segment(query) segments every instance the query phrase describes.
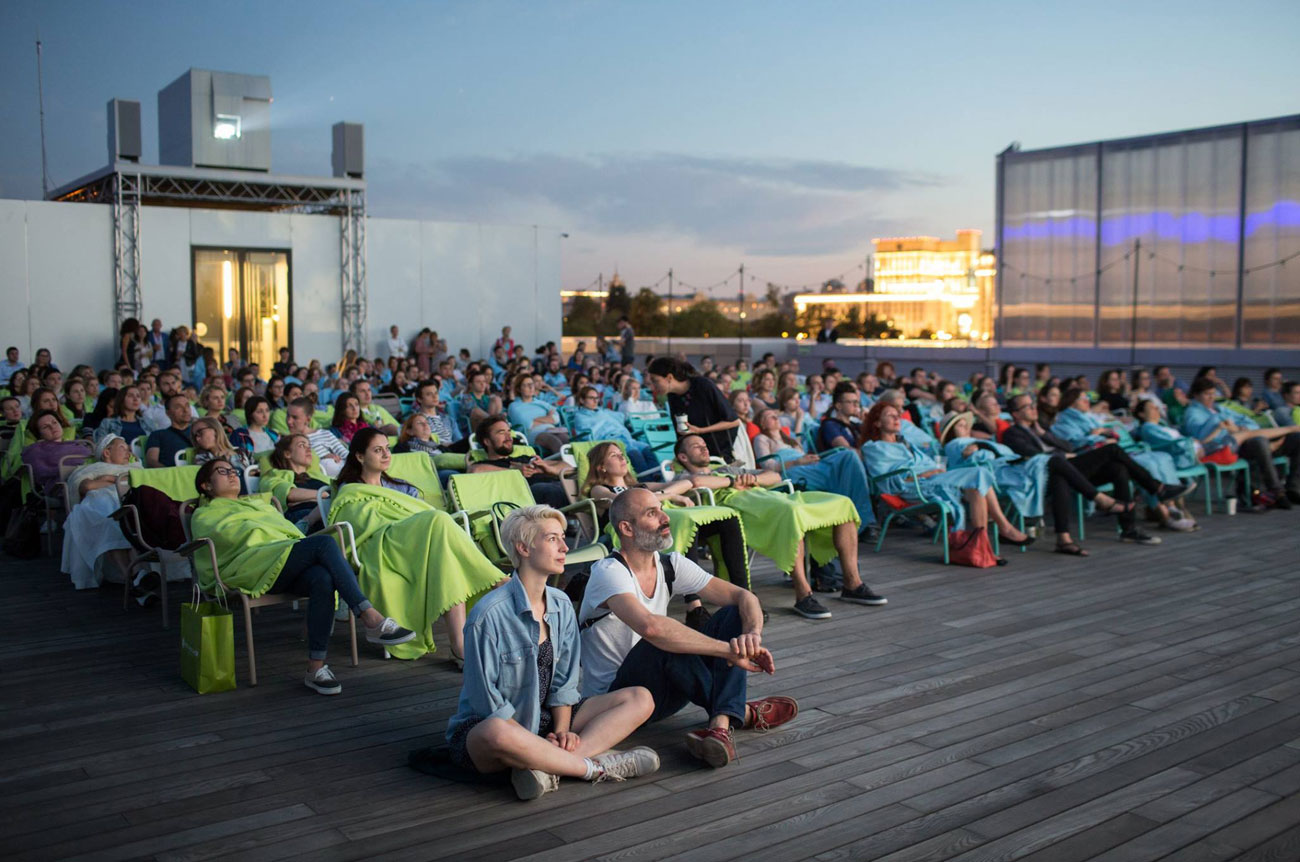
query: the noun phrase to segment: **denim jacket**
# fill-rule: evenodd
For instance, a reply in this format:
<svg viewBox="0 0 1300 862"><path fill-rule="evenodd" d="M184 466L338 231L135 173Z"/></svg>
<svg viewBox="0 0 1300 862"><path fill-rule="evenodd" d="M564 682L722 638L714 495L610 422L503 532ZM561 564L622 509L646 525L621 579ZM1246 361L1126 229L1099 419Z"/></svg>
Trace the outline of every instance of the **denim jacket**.
<svg viewBox="0 0 1300 862"><path fill-rule="evenodd" d="M492 591L474 606L464 628L465 667L457 714L448 721L447 740L452 738L459 726L470 720L491 718L512 719L535 734L539 729L541 701L537 665L540 628L517 573L508 583ZM553 647L554 665L551 683L545 702L548 707L571 706L579 702L580 645L577 622L570 599L561 591L547 586L545 615Z"/></svg>

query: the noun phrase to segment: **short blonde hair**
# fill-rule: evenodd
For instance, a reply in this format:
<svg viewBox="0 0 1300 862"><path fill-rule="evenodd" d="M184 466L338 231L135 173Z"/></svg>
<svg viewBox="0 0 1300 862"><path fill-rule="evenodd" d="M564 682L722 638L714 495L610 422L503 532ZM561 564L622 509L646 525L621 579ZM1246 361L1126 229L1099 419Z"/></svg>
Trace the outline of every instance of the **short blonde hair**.
<svg viewBox="0 0 1300 862"><path fill-rule="evenodd" d="M517 545L529 547L540 537L542 527L546 520L553 519L559 524L562 530L567 527L567 522L563 514L550 506L538 504L519 508L512 511L501 524L500 532L505 551L516 570L520 565L522 560Z"/></svg>

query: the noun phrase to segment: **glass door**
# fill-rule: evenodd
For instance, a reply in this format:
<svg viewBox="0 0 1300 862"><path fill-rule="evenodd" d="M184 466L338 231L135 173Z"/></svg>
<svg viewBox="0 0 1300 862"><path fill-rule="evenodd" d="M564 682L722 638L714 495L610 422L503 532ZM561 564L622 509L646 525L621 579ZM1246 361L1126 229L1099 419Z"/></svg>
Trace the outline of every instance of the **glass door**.
<svg viewBox="0 0 1300 862"><path fill-rule="evenodd" d="M282 251L195 248L193 252L193 285L195 334L202 345L213 347L222 364L228 361L230 348L237 349L243 363L258 362L263 379L269 378L280 347L291 347L289 292L289 253Z"/></svg>

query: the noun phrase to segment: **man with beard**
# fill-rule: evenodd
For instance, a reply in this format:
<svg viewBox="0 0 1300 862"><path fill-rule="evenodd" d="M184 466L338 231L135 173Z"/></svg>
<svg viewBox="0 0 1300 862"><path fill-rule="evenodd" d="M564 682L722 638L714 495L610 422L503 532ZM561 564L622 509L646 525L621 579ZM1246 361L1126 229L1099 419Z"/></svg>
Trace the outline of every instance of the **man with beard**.
<svg viewBox="0 0 1300 862"><path fill-rule="evenodd" d="M732 728L767 730L786 723L799 713L795 699L778 695L746 703L747 674L756 672L775 673L772 653L762 645L763 613L755 594L713 576L679 553L661 554L673 544L668 519L656 495L642 488L631 488L618 495L609 506L610 523L618 533L621 550L593 565L578 617L582 634L583 694L589 696L641 685L653 694L655 706L650 722L673 716L689 702L704 708L710 718L707 728L690 731L685 739L689 753L713 767L722 767L736 759ZM666 615L672 593L695 594L719 607L700 633Z"/></svg>
<svg viewBox="0 0 1300 862"><path fill-rule="evenodd" d="M513 469L523 473L537 502L560 509L568 505L569 501L559 478L567 467L563 461L547 461L534 455L513 455L515 445L508 419L500 414L487 416L476 426L475 437L488 456L483 460L471 463L467 472L474 473Z"/></svg>

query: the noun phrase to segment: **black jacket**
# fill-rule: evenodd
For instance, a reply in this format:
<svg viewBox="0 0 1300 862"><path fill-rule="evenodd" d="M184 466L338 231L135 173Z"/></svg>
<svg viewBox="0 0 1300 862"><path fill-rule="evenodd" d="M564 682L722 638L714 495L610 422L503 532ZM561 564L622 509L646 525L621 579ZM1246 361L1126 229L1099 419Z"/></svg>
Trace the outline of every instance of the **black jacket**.
<svg viewBox="0 0 1300 862"><path fill-rule="evenodd" d="M1067 454L1073 451L1069 443L1044 430L1041 434L1033 429L1014 424L1004 432L1001 442L1023 458L1029 458L1039 454Z"/></svg>

